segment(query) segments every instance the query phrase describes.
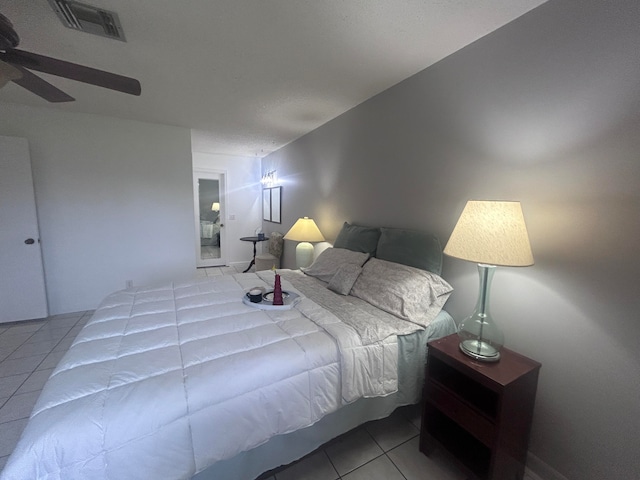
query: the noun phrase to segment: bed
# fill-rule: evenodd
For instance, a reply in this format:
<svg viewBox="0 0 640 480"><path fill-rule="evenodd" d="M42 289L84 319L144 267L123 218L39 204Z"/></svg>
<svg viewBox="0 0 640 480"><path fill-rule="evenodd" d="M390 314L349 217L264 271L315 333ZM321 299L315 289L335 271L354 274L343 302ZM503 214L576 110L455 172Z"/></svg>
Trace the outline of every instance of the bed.
<svg viewBox="0 0 640 480"><path fill-rule="evenodd" d="M455 324L443 307L452 289L439 275L442 261L440 246L434 236L405 230L362 227L345 223L334 245L321 254L305 272L285 270L240 274L122 290L107 297L80 333L47 382L19 442L1 474L1 479L148 478L179 479L254 479L263 472L294 461L333 438L365 422L389 415L396 407L419 402L427 341L455 332ZM264 310L241 300L253 288L271 289L278 273L284 290L299 296L293 308Z"/></svg>

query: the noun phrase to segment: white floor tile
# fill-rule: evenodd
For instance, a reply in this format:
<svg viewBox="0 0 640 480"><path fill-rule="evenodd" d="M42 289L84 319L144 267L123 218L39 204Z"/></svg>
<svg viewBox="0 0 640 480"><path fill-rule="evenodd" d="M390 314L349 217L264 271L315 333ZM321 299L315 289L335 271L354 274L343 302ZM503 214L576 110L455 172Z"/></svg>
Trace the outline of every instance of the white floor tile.
<svg viewBox="0 0 640 480"><path fill-rule="evenodd" d="M47 322L58 322L65 321L69 322L73 319L77 320L80 319L84 314L83 310L78 312L72 312L63 314L53 315L47 318Z"/></svg>
<svg viewBox="0 0 640 480"><path fill-rule="evenodd" d="M28 420L27 418L21 419L0 424L0 457L8 456L13 451Z"/></svg>
<svg viewBox="0 0 640 480"><path fill-rule="evenodd" d="M8 336L25 333L32 333L36 331L46 323L43 321L34 322L28 321L23 324L19 324L14 326L9 327L2 335Z"/></svg>
<svg viewBox="0 0 640 480"><path fill-rule="evenodd" d="M77 324L69 331L65 337L66 338L72 338L74 341L77 336L84 326L84 323L80 324Z"/></svg>
<svg viewBox="0 0 640 480"><path fill-rule="evenodd" d="M0 398L10 397L12 395L16 392L29 376L26 372L25 374L13 375L14 376L3 377L0 381Z"/></svg>
<svg viewBox="0 0 640 480"><path fill-rule="evenodd" d="M379 446L386 452L394 448L419 434L419 430L400 413L395 411L390 417L366 424L365 428L371 435Z"/></svg>
<svg viewBox="0 0 640 480"><path fill-rule="evenodd" d="M36 369L40 363L44 360L47 355L45 354L32 356L17 359L8 359L3 361L0 365L0 377L30 373Z"/></svg>
<svg viewBox="0 0 640 480"><path fill-rule="evenodd" d="M407 442L392 450L387 454L393 462L403 473L407 480L463 480L467 477L453 465L447 463L437 450L433 452L431 456L427 457L419 451L419 436Z"/></svg>
<svg viewBox="0 0 640 480"><path fill-rule="evenodd" d="M66 352L64 351L57 351L49 353L42 362L37 368L37 370L42 370L55 368Z"/></svg>
<svg viewBox="0 0 640 480"><path fill-rule="evenodd" d="M27 393L37 391L41 391L52 372L54 369L46 369L44 370L37 370L32 373L20 387L15 393L18 394Z"/></svg>
<svg viewBox="0 0 640 480"><path fill-rule="evenodd" d="M58 323L53 321L43 326L37 333L48 332L53 335L61 335L64 331L64 336L75 326L75 322L71 324L65 324L63 319L62 323Z"/></svg>
<svg viewBox="0 0 640 480"><path fill-rule="evenodd" d="M33 343L52 342L56 344L65 337L68 333L68 328L58 329L49 329L44 327L42 329L31 336L25 343Z"/></svg>
<svg viewBox="0 0 640 480"><path fill-rule="evenodd" d="M40 393L39 391L20 394L14 394L0 409L0 424L29 417Z"/></svg>
<svg viewBox="0 0 640 480"><path fill-rule="evenodd" d="M68 336L64 338L54 347L53 352L56 352L61 351L66 352L69 348L75 339L75 337L72 337Z"/></svg>
<svg viewBox="0 0 640 480"><path fill-rule="evenodd" d="M1 362L7 358L12 354L15 349L16 348L10 347L0 347L0 362Z"/></svg>
<svg viewBox="0 0 640 480"><path fill-rule="evenodd" d="M55 346L57 345L58 341L48 340L49 341L37 342L32 342L28 341L23 344L16 349L7 359L15 359L27 357L35 355L46 354L50 353Z"/></svg>
<svg viewBox="0 0 640 480"><path fill-rule="evenodd" d="M387 456L381 456L354 471L342 477L345 480L406 480L402 474L391 461Z"/></svg>
<svg viewBox="0 0 640 480"><path fill-rule="evenodd" d="M340 475L344 475L349 472L358 468L366 463L383 454L383 452L370 435L363 429L359 429L351 433L347 434L327 447L326 451L332 463Z"/></svg>
<svg viewBox="0 0 640 480"><path fill-rule="evenodd" d="M7 331L4 334L0 335L0 348L4 349L6 348L10 348L14 350L16 348L32 337L35 334L32 332L21 333L12 335L6 335Z"/></svg>
<svg viewBox="0 0 640 480"><path fill-rule="evenodd" d="M276 480L337 480L339 476L326 454L321 450L307 457L284 470L276 474Z"/></svg>

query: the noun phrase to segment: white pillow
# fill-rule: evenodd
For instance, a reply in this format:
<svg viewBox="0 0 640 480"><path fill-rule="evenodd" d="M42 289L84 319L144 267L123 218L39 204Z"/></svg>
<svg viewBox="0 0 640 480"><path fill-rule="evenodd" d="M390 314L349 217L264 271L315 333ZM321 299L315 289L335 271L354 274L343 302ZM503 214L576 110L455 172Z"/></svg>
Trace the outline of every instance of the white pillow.
<svg viewBox="0 0 640 480"><path fill-rule="evenodd" d="M351 289L351 295L360 298L381 309L399 317L426 327L437 315L453 290L450 285L437 274L412 267L383 260L372 258L364 266L360 275Z"/></svg>
<svg viewBox="0 0 640 480"><path fill-rule="evenodd" d="M325 282L330 282L333 277L342 265L351 264L361 267L366 262L369 257L369 253L357 252L340 248L326 248L318 257L310 267L300 269L306 274L317 278Z"/></svg>
<svg viewBox="0 0 640 480"><path fill-rule="evenodd" d="M363 268L354 264L346 264L339 267L339 268L328 284L327 288L342 295L348 295L352 287L360 274Z"/></svg>

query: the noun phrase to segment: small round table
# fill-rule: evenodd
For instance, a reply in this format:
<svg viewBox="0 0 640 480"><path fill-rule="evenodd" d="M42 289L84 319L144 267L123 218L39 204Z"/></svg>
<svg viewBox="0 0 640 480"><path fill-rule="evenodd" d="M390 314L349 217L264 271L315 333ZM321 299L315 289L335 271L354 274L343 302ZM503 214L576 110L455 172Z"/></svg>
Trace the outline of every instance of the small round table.
<svg viewBox="0 0 640 480"><path fill-rule="evenodd" d="M255 261L257 250L256 251L256 246L257 242L260 242L269 240L269 237L263 236L265 237L252 236L248 236L250 237L241 237L240 240L242 241L253 242L253 257L249 265L246 270L242 271L244 273L248 272L253 265L255 265Z"/></svg>

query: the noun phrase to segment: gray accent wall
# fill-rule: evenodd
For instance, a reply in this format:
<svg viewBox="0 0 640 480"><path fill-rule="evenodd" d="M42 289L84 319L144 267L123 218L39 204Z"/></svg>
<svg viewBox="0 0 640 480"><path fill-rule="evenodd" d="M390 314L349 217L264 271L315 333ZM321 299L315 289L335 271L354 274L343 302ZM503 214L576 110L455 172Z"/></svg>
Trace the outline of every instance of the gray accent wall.
<svg viewBox="0 0 640 480"><path fill-rule="evenodd" d="M640 1L553 0L366 102L263 159L262 172L276 169L282 192L283 232L302 216L314 217L328 241L333 241L343 222L421 229L437 233L444 246L467 199L521 200L536 264L527 268L500 268L495 275L491 303L493 315L505 331L506 346L542 362L530 449L530 467L542 473L575 480L632 479L640 473L640 316ZM443 275L456 289L446 307L458 321L471 312L477 296L478 280L474 264L446 257ZM285 241L284 267L295 268L295 242ZM267 233L274 225L265 222L263 227Z"/></svg>

